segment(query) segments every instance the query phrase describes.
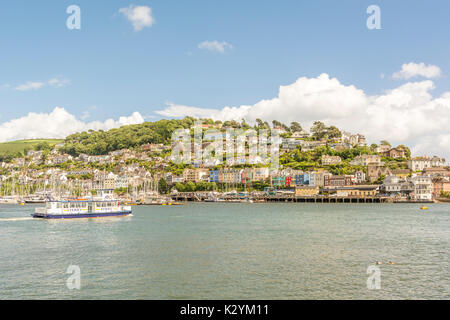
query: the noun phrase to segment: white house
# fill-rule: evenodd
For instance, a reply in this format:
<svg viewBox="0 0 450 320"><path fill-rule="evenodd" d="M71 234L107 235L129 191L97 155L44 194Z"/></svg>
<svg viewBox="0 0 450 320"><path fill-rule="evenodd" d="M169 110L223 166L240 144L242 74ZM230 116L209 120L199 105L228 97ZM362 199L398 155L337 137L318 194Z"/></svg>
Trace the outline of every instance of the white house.
<svg viewBox="0 0 450 320"><path fill-rule="evenodd" d="M414 196L416 200L423 200L428 201L432 200L432 193L433 189L432 180L429 176L416 176L411 179L414 185Z"/></svg>
<svg viewBox="0 0 450 320"><path fill-rule="evenodd" d="M408 168L412 170L413 171L422 171L426 168L428 168L432 167L431 160L429 157L416 157L408 161Z"/></svg>

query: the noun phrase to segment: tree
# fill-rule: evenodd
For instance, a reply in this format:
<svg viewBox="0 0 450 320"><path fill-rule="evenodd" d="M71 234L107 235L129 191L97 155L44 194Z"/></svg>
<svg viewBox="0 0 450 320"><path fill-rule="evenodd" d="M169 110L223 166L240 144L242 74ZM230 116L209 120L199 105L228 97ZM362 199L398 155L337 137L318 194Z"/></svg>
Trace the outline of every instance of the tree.
<svg viewBox="0 0 450 320"><path fill-rule="evenodd" d="M161 194L167 194L168 190L169 192L169 187L165 179L163 178L161 178L158 183L158 189Z"/></svg>
<svg viewBox="0 0 450 320"><path fill-rule="evenodd" d="M246 123L245 119L242 119L241 124L241 128L245 130L252 128Z"/></svg>
<svg viewBox="0 0 450 320"><path fill-rule="evenodd" d="M391 145L388 141L384 140L383 139L380 143L380 145L386 145L391 146Z"/></svg>
<svg viewBox="0 0 450 320"><path fill-rule="evenodd" d="M49 143L45 141L38 143L35 148L36 150L41 151L46 150L50 151L51 149L51 147Z"/></svg>
<svg viewBox="0 0 450 320"><path fill-rule="evenodd" d="M341 131L338 128L334 126L331 126L326 129L326 133L329 138L340 138L342 135Z"/></svg>
<svg viewBox="0 0 450 320"><path fill-rule="evenodd" d="M325 124L319 121L315 121L313 124L313 125L310 130L312 134L313 138L314 138L317 140L321 140L326 134L326 128Z"/></svg>
<svg viewBox="0 0 450 320"><path fill-rule="evenodd" d="M302 130L302 129L301 125L297 122L291 122L290 128L292 132L301 132Z"/></svg>
<svg viewBox="0 0 450 320"><path fill-rule="evenodd" d="M277 127L282 127L282 123L276 120L273 120L272 123L274 128Z"/></svg>

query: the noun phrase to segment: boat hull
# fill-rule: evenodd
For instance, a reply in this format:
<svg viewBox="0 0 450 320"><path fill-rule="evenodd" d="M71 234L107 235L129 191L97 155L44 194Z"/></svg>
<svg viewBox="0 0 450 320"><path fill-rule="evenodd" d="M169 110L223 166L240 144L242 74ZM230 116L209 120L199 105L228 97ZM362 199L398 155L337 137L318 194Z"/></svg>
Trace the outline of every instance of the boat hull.
<svg viewBox="0 0 450 320"><path fill-rule="evenodd" d="M121 211L123 212L97 213L75 214L70 214L58 215L50 214L36 213L32 214L33 219L34 218L47 219L70 219L89 218L110 217L126 216L130 215L133 211Z"/></svg>

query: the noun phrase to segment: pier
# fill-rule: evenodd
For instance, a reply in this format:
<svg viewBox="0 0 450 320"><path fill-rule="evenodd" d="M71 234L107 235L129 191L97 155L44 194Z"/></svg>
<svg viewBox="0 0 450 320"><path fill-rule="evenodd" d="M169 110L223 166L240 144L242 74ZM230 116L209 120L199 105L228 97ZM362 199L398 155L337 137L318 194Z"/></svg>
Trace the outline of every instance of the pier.
<svg viewBox="0 0 450 320"><path fill-rule="evenodd" d="M263 202L273 202L310 203L392 203L392 198L380 196L364 196L366 197L358 196L326 196L322 195L310 196L303 196L289 195L283 194L285 195L254 195L244 196L234 195L236 196L226 195L220 196L220 202L243 202L247 200L251 200L258 203ZM188 192L186 193L178 193L170 196L174 201L197 202L201 202L208 201L207 193L202 193Z"/></svg>

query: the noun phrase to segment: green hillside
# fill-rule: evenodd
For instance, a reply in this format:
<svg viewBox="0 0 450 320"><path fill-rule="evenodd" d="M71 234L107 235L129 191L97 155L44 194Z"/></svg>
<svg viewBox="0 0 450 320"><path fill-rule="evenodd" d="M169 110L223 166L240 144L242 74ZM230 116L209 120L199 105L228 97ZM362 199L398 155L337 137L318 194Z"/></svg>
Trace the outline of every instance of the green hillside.
<svg viewBox="0 0 450 320"><path fill-rule="evenodd" d="M32 139L30 140L20 140L9 142L0 143L0 161L5 161L15 157L23 155L27 150L31 150L35 149L40 145L45 146L45 144L52 146L56 144L64 142L64 140L60 139Z"/></svg>
<svg viewBox="0 0 450 320"><path fill-rule="evenodd" d="M171 135L175 129L186 129L191 128L194 124L195 119L190 117L179 120L161 120L154 122L145 122L141 124L129 125L107 131L95 131L91 130L87 132L76 133L69 136L65 139L65 145L60 151L76 156L82 153L93 155L101 155L106 154L111 151L136 147L148 143L161 143L166 144L170 143Z"/></svg>

